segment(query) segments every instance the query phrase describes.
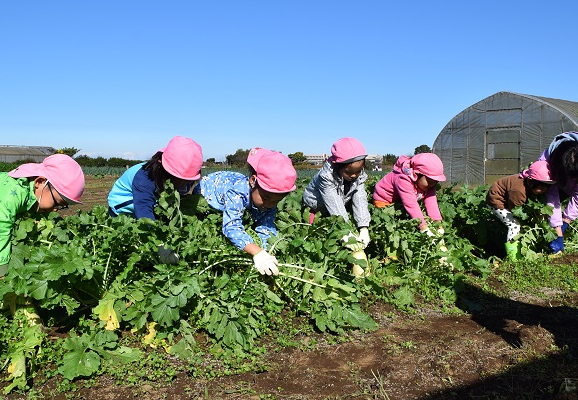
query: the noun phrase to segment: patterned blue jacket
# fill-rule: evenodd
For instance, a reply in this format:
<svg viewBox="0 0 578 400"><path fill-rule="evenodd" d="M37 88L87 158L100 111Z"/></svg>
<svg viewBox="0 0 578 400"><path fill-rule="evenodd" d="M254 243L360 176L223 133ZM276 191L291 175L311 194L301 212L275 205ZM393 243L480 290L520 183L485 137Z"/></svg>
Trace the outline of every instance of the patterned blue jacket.
<svg viewBox="0 0 578 400"><path fill-rule="evenodd" d="M253 206L250 200L250 192L249 177L237 172L221 171L204 176L198 186L194 188L194 193L201 193L210 206L223 212L223 221L222 232L237 248L242 249L247 245L254 242L253 238L246 232L243 223L244 210L248 210L251 218L254 222L254 228L262 243L261 247L266 249L268 238L272 235L276 235L277 231L274 223L276 216L276 207L262 211Z"/></svg>

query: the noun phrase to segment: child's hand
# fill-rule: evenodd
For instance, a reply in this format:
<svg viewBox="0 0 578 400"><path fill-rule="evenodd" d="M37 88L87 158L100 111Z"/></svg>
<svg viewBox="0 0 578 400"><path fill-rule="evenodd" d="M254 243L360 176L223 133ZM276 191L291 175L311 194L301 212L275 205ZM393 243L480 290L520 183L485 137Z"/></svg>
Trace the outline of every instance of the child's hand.
<svg viewBox="0 0 578 400"><path fill-rule="evenodd" d="M426 227L426 228L420 231L422 234L426 234L429 237L436 237L436 236L430 229Z"/></svg>
<svg viewBox="0 0 578 400"><path fill-rule="evenodd" d="M369 244L370 240L368 229L369 228L363 227L359 229L359 241L363 243L365 249L365 247Z"/></svg>
<svg viewBox="0 0 578 400"><path fill-rule="evenodd" d="M161 262L166 264L177 265L179 261L179 256L169 247L168 247L161 243L158 247L158 252L159 258Z"/></svg>
<svg viewBox="0 0 578 400"><path fill-rule="evenodd" d="M366 246L361 240L359 236L351 232L349 234L345 235L342 239L343 243L344 241L344 246L350 250L355 251L363 250Z"/></svg>
<svg viewBox="0 0 578 400"><path fill-rule="evenodd" d="M254 264L255 268L263 275L274 275L276 276L280 273L277 266L278 262L276 258L268 253L264 250L262 250L253 256Z"/></svg>
<svg viewBox="0 0 578 400"><path fill-rule="evenodd" d="M553 253L563 252L564 250L563 236L559 236L549 244L549 247Z"/></svg>

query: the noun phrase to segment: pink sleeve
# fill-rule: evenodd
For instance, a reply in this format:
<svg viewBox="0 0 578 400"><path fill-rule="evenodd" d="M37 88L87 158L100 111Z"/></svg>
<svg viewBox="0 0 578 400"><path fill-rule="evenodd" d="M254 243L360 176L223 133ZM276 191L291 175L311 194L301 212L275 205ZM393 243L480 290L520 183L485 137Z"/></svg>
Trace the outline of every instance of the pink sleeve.
<svg viewBox="0 0 578 400"><path fill-rule="evenodd" d="M417 200L414 183L410 181L408 177L401 175L399 177L395 182L395 187L398 193L404 207L412 219L418 218L422 220L420 227L426 225L425 219L422 212Z"/></svg>
<svg viewBox="0 0 578 400"><path fill-rule="evenodd" d="M435 185L433 188L429 189L424 198L424 204L428 215L432 220L437 221L441 221L442 219L437 200L436 191Z"/></svg>

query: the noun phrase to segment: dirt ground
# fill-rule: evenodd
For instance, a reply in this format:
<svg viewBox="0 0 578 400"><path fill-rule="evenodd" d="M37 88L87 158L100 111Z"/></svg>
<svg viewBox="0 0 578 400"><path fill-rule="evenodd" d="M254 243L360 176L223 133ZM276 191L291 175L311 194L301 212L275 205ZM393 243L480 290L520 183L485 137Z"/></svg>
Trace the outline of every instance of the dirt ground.
<svg viewBox="0 0 578 400"><path fill-rule="evenodd" d="M342 340L329 341L323 335L303 335L302 343L316 341L314 346L295 346L273 351L274 337L267 355L265 371L210 379L193 377L189 371L180 372L170 384L155 384L147 382L133 387L117 386L109 377L102 377L74 393L58 393L50 381L37 395L47 399L80 399L103 400L138 399L142 400L173 399L387 399L394 400L417 399L578 399L578 361L573 357L578 357L578 296L569 296L553 291L548 301L513 294L503 298L473 286L467 286L458 306L462 311L450 315L426 309L410 314L396 311L385 305L374 306L372 314L381 327L372 333L352 333ZM95 204L106 204L106 195L114 179L88 177L83 206L72 207L68 212L73 212L79 208L88 210ZM24 395L9 395L5 399L26 399ZM560 262L575 262L573 256L569 255Z"/></svg>

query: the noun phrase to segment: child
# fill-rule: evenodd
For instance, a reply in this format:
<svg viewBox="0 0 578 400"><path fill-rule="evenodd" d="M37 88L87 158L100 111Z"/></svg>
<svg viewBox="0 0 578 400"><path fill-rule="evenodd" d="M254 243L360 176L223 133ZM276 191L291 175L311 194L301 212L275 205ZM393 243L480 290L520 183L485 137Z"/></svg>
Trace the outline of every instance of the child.
<svg viewBox="0 0 578 400"><path fill-rule="evenodd" d="M196 142L189 138L175 136L169 142L166 147L160 150L147 162L138 164L128 169L114 184L108 196L109 212L114 218L120 214L132 215L138 219L145 217L155 220L153 211L160 195L163 191L166 180L170 179L175 188L182 194L188 193L193 185L200 177L200 173L203 162L202 149Z"/></svg>
<svg viewBox="0 0 578 400"><path fill-rule="evenodd" d="M166 180L169 179L176 189L182 194L187 194L199 179L203 162L202 149L196 142L189 138L175 136L169 142L166 147L160 150L147 162L138 164L128 169L114 184L108 196L109 214L113 217L123 214L131 215L138 219L146 217L155 220L154 209L160 195L164 190ZM158 248L158 253L161 262L176 265L179 260L178 255L170 248L161 243Z"/></svg>
<svg viewBox="0 0 578 400"><path fill-rule="evenodd" d="M211 207L223 212L223 223L222 230L225 236L238 248L252 255L255 267L261 274L278 275L277 260L265 250L268 238L277 233L274 223L277 203L283 199L288 193L297 189L295 184L297 175L290 159L286 156L280 153L261 148L250 149L247 160L250 171L249 177L237 172L222 171L213 173L202 178L200 183L193 192L202 194ZM261 241L263 249L257 245L246 231L243 225L243 217L247 209L255 225L255 230Z"/></svg>
<svg viewBox="0 0 578 400"><path fill-rule="evenodd" d="M576 161L578 158L578 132L566 132L556 136L548 147L538 159L547 161L549 165L552 179L556 181L556 185L552 186L546 193L546 204L553 207L553 212L549 220L550 224L556 231L557 238L550 243L549 247L553 253L558 253L564 251L564 234L570 223L578 217L578 164ZM564 210L562 212L561 203L561 192L563 196L569 196L569 200Z"/></svg>
<svg viewBox="0 0 578 400"><path fill-rule="evenodd" d="M385 207L395 202L401 201L405 209L412 219L421 219L419 230L431 236L435 236L428 228L425 218L418 202L423 199L427 214L432 220L442 222L442 217L437 203L436 190L437 182L442 182L446 180L441 159L433 153L420 153L411 157L403 156L399 157L393 168L393 171L387 174L376 184L373 195L374 205L379 208ZM440 226L438 232L443 235L443 230Z"/></svg>
<svg viewBox="0 0 578 400"><path fill-rule="evenodd" d="M551 178L549 166L546 161L536 161L519 174L512 175L501 178L492 184L487 194L486 202L498 219L504 223L508 229L505 247L508 258L513 262L517 259L519 251L519 242L514 238L519 234L521 225L513 216L511 212L513 208L522 204L526 203L529 193L539 195L547 192L555 183Z"/></svg>
<svg viewBox="0 0 578 400"><path fill-rule="evenodd" d="M359 241L366 247L370 240L368 229L371 218L368 208L367 194L365 190L365 183L368 177L364 170L367 155L364 146L356 138L346 137L340 139L333 144L331 150L332 156L327 159L322 168L312 179L304 190L303 199L304 204L310 208L311 212L310 223L313 223L315 212L321 212L322 216L335 215L342 216L346 222L349 221L348 208L350 207L359 232Z"/></svg>
<svg viewBox="0 0 578 400"><path fill-rule="evenodd" d="M30 163L24 164L7 173L0 173L0 276L4 276L6 272L11 253L11 233L17 216L35 207L37 212L45 212L56 211L67 208L71 204L81 204L80 198L84 190L85 183L83 171L78 163L69 156L62 154L55 154L45 158L41 163Z"/></svg>

